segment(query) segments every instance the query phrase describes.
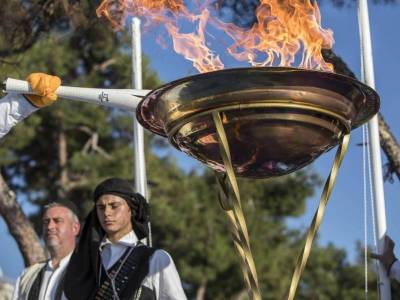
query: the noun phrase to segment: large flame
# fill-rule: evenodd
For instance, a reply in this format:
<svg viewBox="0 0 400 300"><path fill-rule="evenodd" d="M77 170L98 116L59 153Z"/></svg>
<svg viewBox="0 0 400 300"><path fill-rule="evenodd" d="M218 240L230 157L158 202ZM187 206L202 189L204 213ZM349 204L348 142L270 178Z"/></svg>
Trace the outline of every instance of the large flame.
<svg viewBox="0 0 400 300"><path fill-rule="evenodd" d="M105 16L117 30L124 25L126 17L133 15L143 18L145 27L157 25L164 26L172 40L174 50L192 62L195 68L202 73L225 68L222 62L217 54L209 48L206 39L206 27L210 25L224 32L233 40L233 44L227 47L227 52L239 61L247 61L253 66L294 66L297 60L299 67L303 68L327 71L333 71L333 66L324 60L320 51L324 48L331 48L333 44L333 32L329 29L322 29L320 12L316 1L304 0L261 0L256 10L256 21L251 28L244 29L231 23L225 23L218 18L218 14L210 14L211 9L218 10L217 2L201 1L193 1L193 7L187 7L182 0L104 0L97 10L98 16ZM191 33L182 33L180 26L181 22L190 22L196 29Z"/></svg>

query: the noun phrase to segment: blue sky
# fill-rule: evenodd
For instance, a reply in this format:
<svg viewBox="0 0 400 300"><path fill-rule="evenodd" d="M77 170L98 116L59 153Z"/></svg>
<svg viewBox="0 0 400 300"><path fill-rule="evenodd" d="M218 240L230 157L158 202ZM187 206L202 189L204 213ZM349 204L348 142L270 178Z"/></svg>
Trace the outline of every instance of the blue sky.
<svg viewBox="0 0 400 300"><path fill-rule="evenodd" d="M362 129L353 130L348 153L344 160L320 230L320 243L324 245L329 242L347 250L350 260L354 259L356 241L364 241L362 161L362 148L355 145L362 141ZM399 74L400 66L399 50L400 46L399 30L400 26L400 5L374 5L370 2L370 16L374 57L376 89L381 98L381 111L394 134L400 139L400 107L397 89L400 84ZM323 26L333 29L335 40L334 51L344 59L359 78L360 71L360 57L357 14L356 6L341 9L333 8L327 0L320 6ZM180 56L174 53L170 49L164 50L158 46L152 33L143 33L143 51L150 59L152 68L156 70L163 81L166 82L198 72ZM7 277L14 280L23 269L23 262L16 243L10 236L2 218L0 224L0 242L2 249L0 259L0 266ZM393 238L400 245L400 185L396 178L395 183L385 183L386 212L387 216L388 232ZM313 198L309 199L305 215L300 218L289 220L290 226L306 230L318 203L320 191L318 190ZM318 158L311 166L316 171L325 179L329 172L333 160L334 150ZM198 163L194 160L176 151L171 150L170 155L174 155L184 169L194 168ZM369 242L372 243L372 225L368 225ZM30 205L24 204L23 209L29 213ZM236 66L227 58L227 67ZM396 250L397 256L400 256L400 246ZM372 219L370 213L367 218ZM382 158L385 163L385 158L383 154ZM227 57L222 53L222 58Z"/></svg>

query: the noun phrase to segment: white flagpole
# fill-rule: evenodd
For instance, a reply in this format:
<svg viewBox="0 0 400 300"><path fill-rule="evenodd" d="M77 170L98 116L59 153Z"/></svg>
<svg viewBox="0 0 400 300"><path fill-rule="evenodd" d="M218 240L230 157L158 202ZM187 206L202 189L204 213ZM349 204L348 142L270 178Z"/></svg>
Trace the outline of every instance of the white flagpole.
<svg viewBox="0 0 400 300"><path fill-rule="evenodd" d="M148 202L147 184L146 171L144 147L144 136L143 127L138 123L135 113L133 115L134 149L135 180L135 188L137 192L143 195ZM133 87L138 90L142 90L142 59L140 19L134 17L131 24L132 30L132 49ZM149 246L152 246L151 226L149 222L149 235L148 242Z"/></svg>
<svg viewBox="0 0 400 300"><path fill-rule="evenodd" d="M379 134L378 123L378 118L376 114L368 124L370 145L368 145L370 148L372 159L372 170L373 176L372 181L374 201L374 209L376 217L375 228L376 239L378 242L378 249L379 253L383 253L384 243L384 239L387 229L385 207L383 181ZM375 88L373 60L370 29L368 7L367 0L358 0L358 12L360 36L361 48L361 56L362 78L365 84L369 85L370 87ZM379 262L379 282L378 286L381 300L391 300L391 294L390 281L382 264Z"/></svg>

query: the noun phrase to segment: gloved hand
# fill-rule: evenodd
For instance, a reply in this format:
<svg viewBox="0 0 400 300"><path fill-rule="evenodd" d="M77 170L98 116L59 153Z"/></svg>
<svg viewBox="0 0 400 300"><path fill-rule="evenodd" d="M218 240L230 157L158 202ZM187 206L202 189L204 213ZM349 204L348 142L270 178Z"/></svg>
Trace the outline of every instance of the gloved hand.
<svg viewBox="0 0 400 300"><path fill-rule="evenodd" d="M24 95L33 105L39 108L47 106L53 104L57 99L57 95L55 92L61 84L61 80L59 77L46 74L42 73L31 73L26 80L28 81L36 95Z"/></svg>

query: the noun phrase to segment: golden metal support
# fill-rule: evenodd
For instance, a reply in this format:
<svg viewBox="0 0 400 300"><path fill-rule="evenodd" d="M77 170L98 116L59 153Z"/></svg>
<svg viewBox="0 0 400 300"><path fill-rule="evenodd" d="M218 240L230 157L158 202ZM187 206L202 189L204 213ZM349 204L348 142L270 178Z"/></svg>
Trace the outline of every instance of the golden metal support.
<svg viewBox="0 0 400 300"><path fill-rule="evenodd" d="M312 222L308 231L304 248L301 254L298 259L297 264L292 277L291 284L289 290L288 300L293 300L295 296L299 281L303 272L309 257L311 250L312 245L323 218L324 214L328 201L336 180L338 169L339 171L340 166L348 147L350 136L350 131L342 136L341 141L337 150L333 165L324 187L320 200L318 208L313 218Z"/></svg>
<svg viewBox="0 0 400 300"><path fill-rule="evenodd" d="M233 237L235 248L241 260L241 265L244 278L250 299L261 300L261 295L259 287L256 269L250 246L250 241L246 224L241 205L240 195L235 174L232 165L228 143L219 112L213 112L213 119L217 130L220 148L220 152L226 169L226 174L233 191L234 196L231 203L227 204L230 199L228 189L220 175L217 175L218 182L220 186L220 198L221 206L226 214L230 225L230 229Z"/></svg>

